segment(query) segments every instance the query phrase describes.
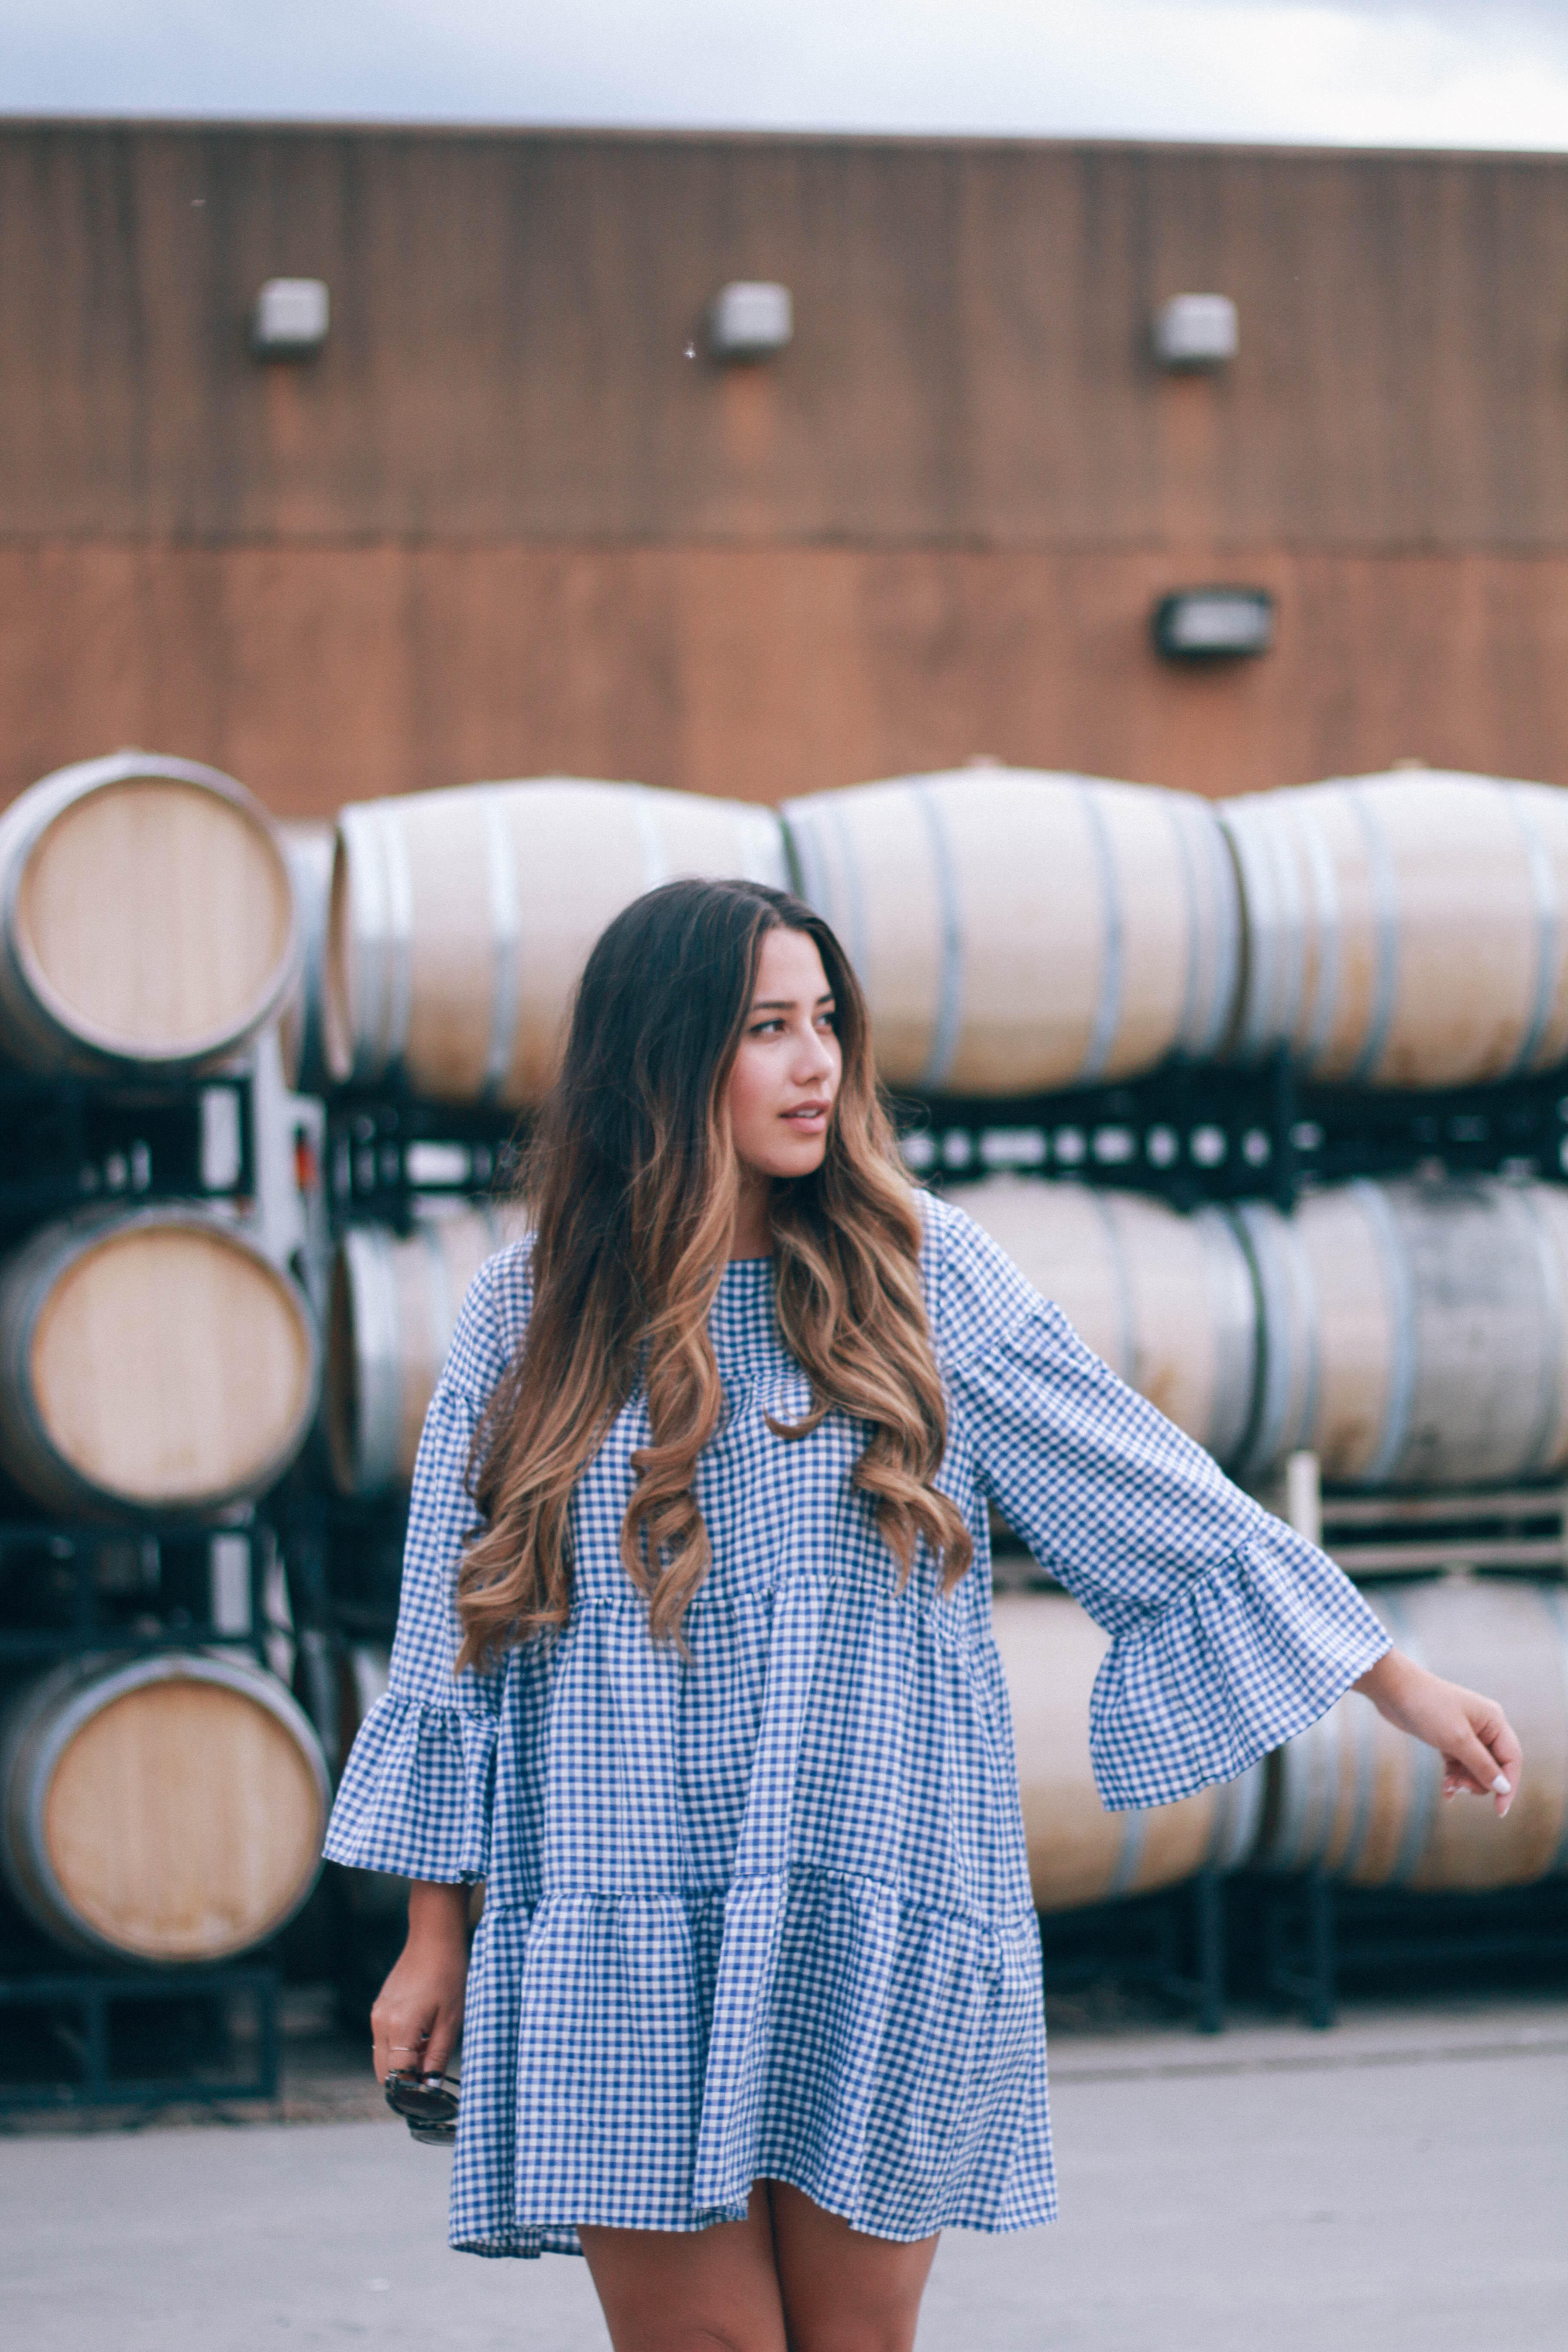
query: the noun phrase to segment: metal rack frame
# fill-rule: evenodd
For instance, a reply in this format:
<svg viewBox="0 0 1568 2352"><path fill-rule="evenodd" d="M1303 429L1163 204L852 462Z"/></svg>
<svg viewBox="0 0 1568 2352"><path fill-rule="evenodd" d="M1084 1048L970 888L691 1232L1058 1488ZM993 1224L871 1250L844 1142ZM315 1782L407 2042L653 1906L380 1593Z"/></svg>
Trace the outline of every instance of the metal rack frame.
<svg viewBox="0 0 1568 2352"><path fill-rule="evenodd" d="M1244 1066L1173 1063L1132 1080L1019 1097L961 1098L896 1095L891 1107L911 1167L938 1187L1002 1170L1153 1192L1177 1207L1263 1198L1288 1213L1304 1188L1363 1176L1397 1176L1438 1164L1452 1175L1501 1173L1568 1181L1568 1067L1521 1079L1447 1090L1374 1090L1303 1081L1282 1051L1262 1065ZM337 1224L375 1219L405 1229L420 1193L471 1195L504 1188L514 1170L528 1122L515 1109L435 1104L391 1089L375 1095L342 1094L328 1098L327 1176L331 1211Z"/></svg>
<svg viewBox="0 0 1568 2352"><path fill-rule="evenodd" d="M273 1536L270 1522L258 1516L230 1525L171 1521L90 1523L16 1520L0 1523L0 1601L19 1557L41 1555L47 1571L70 1584L68 1622L17 1625L9 1608L0 1627L0 1664L42 1664L100 1651L127 1655L190 1646L243 1649L266 1664L266 1575ZM215 1538L242 1543L247 1548L246 1622L221 1623L212 1613L210 1549ZM162 1609L166 1551L174 1546L209 1548L209 1580L205 1616L182 1601ZM92 1571L107 1554L116 1559L118 1594ZM125 1605L119 1611L107 1604L116 1599Z"/></svg>
<svg viewBox="0 0 1568 2352"><path fill-rule="evenodd" d="M89 1205L136 1206L154 1200L190 1199L205 1202L252 1197L256 1188L255 1125L250 1072L237 1069L163 1086L100 1084L79 1077L0 1071L0 1243L9 1243L37 1223Z"/></svg>
<svg viewBox="0 0 1568 2352"><path fill-rule="evenodd" d="M0 2081L0 2096L8 2107L154 2105L235 2101L275 2101L279 2095L281 2046L279 1974L273 1969L225 1967L211 1969L108 1973L44 1969L0 1977L0 2015L45 2011L50 2017L52 2039L63 2045L79 2070L76 2076L37 2081ZM161 2000L217 2004L226 2021L233 2002L248 2001L254 2020L254 2064L229 2075L202 2072L152 2075L117 2073L113 2064L113 2011ZM80 2022L76 2029L65 2023L59 2012L75 2011Z"/></svg>
<svg viewBox="0 0 1568 2352"><path fill-rule="evenodd" d="M1523 1886L1471 1893L1421 1893L1343 1886L1315 1868L1294 1880L1261 1880L1265 1991L1279 2005L1302 2008L1311 2027L1326 2031L1336 2022L1342 1979L1415 1973L1432 1976L1481 1963L1568 1966L1568 1881L1548 1879Z"/></svg>
<svg viewBox="0 0 1568 2352"><path fill-rule="evenodd" d="M1039 1914L1045 1995L1105 1981L1144 1986L1191 2015L1198 2032L1215 2035L1226 2023L1226 1918L1223 1881L1216 1872L1205 1870L1174 1886L1151 1894L1072 1910Z"/></svg>

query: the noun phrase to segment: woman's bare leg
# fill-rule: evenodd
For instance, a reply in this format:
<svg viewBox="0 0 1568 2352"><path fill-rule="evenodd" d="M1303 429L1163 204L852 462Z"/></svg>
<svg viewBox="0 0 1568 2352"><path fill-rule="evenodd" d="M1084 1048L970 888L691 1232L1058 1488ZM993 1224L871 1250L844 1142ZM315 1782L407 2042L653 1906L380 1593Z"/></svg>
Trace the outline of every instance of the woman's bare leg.
<svg viewBox="0 0 1568 2352"><path fill-rule="evenodd" d="M791 2352L911 2352L921 2297L939 2242L937 2236L902 2244L859 2232L788 2184L769 2182L773 2252Z"/></svg>
<svg viewBox="0 0 1568 2352"><path fill-rule="evenodd" d="M746 2221L715 2225L697 2232L581 2227L580 2239L615 2352L790 2352L776 2269L767 2191L760 2183L752 2192Z"/></svg>

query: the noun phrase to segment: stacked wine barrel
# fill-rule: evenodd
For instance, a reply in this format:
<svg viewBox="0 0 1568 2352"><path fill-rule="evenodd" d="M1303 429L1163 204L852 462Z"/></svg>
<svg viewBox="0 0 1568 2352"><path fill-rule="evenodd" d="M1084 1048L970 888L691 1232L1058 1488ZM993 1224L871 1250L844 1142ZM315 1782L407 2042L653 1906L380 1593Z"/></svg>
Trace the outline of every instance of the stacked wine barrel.
<svg viewBox="0 0 1568 2352"><path fill-rule="evenodd" d="M267 1250L242 1201L199 1198L195 1181L182 1197L125 1184L117 1201L58 1199L41 1217L0 1191L0 1467L11 1486L0 1633L0 1867L9 1902L51 1946L95 1961L182 1966L221 1960L264 1941L300 1907L316 1877L329 1781L316 1730L255 1644L200 1638L234 1630L211 1604L227 1560L249 1573L248 1503L273 1486L299 1452L317 1413L321 1349L315 1318L299 1283ZM300 963L294 884L279 831L243 787L214 770L180 760L129 751L59 771L0 817L0 1051L16 1099L157 1111L183 1104L195 1120L200 1081L219 1073L246 1084L255 1041L290 1000ZM82 1583L65 1622L36 1587L53 1529ZM171 1550L207 1567L207 1594L163 1590ZM117 1604L115 1561L153 1561Z"/></svg>
<svg viewBox="0 0 1568 2352"><path fill-rule="evenodd" d="M1568 1060L1568 798L1545 786L1426 771L1333 782L1218 803L1145 786L983 765L814 794L773 810L628 785L551 778L407 796L343 810L330 856L319 839L293 853L317 918L308 984L291 1013L303 1068L353 1100L413 1099L508 1130L539 1101L555 1066L577 973L605 921L640 892L681 875L736 876L794 891L833 923L868 994L881 1076L893 1094L931 1106L983 1102L992 1128L1048 1126L1052 1099L1136 1083L1180 1063L1210 1070L1222 1089L1282 1054L1304 1081L1387 1091L1509 1086ZM1568 1192L1550 1177L1364 1170L1283 1210L1264 1194L1194 1207L1094 1180L992 1175L953 1192L1116 1370L1246 1482L1260 1486L1307 1451L1332 1487L1432 1494L1555 1478L1568 1468ZM1086 1715L1103 1639L1063 1593L1036 1589L999 1596L996 1621L1014 1708L1036 1899L1050 1910L1163 1886L1203 1869L1324 1867L1367 1883L1464 1886L1563 1869L1568 1730L1542 1656L1561 1657L1556 1599L1546 1589L1502 1580L1379 1593L1402 1639L1512 1702L1542 1761L1532 1827L1518 1808L1500 1840L1448 1832L1415 1780L1403 1796L1360 1698L1238 1788L1113 1823L1088 1780ZM405 1497L422 1417L473 1269L517 1227L495 1199L413 1197L387 1222L355 1213L338 1237L326 1323L326 1452L337 1490L361 1508Z"/></svg>

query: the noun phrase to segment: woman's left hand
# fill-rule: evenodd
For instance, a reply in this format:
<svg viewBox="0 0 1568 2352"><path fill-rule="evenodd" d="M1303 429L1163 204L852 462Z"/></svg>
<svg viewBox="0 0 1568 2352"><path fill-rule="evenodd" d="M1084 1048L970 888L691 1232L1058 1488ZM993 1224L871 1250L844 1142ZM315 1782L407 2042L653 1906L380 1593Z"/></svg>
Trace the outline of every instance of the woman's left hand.
<svg viewBox="0 0 1568 2352"><path fill-rule="evenodd" d="M1368 1696L1388 1722L1438 1750L1444 1760L1443 1796L1467 1792L1492 1796L1498 1816L1507 1814L1519 1785L1522 1759L1521 1745L1501 1707L1492 1700L1430 1674L1397 1650L1390 1650L1352 1687Z"/></svg>

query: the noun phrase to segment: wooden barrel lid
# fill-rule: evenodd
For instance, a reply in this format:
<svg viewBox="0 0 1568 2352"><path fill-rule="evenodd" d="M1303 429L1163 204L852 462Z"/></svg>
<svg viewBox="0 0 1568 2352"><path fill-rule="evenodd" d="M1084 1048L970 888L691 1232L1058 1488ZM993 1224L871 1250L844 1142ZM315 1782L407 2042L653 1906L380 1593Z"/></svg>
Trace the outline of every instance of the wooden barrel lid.
<svg viewBox="0 0 1568 2352"><path fill-rule="evenodd" d="M247 1688L241 1669L198 1660L151 1678L110 1677L105 1702L80 1715L56 1759L42 1805L43 1855L58 1903L89 1935L115 1950L149 1960L192 1961L219 1959L261 1941L291 1914L315 1877L324 1828L325 1786L318 1759L255 1669Z"/></svg>
<svg viewBox="0 0 1568 2352"><path fill-rule="evenodd" d="M286 1276L241 1239L208 1218L155 1214L99 1232L69 1255L37 1309L28 1356L34 1410L55 1453L92 1488L136 1507L195 1507L268 1484L292 1454L313 1410L316 1348L304 1302Z"/></svg>
<svg viewBox="0 0 1568 2352"><path fill-rule="evenodd" d="M65 1030L104 1053L154 1061L187 1058L224 1048L264 1017L286 978L292 942L292 895L287 866L267 826L243 802L196 782L163 776L131 776L82 792L55 815L30 847L16 889L14 916L16 952L36 995Z"/></svg>

